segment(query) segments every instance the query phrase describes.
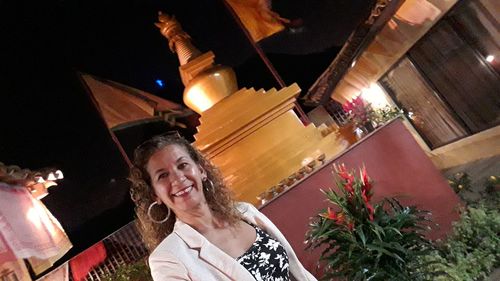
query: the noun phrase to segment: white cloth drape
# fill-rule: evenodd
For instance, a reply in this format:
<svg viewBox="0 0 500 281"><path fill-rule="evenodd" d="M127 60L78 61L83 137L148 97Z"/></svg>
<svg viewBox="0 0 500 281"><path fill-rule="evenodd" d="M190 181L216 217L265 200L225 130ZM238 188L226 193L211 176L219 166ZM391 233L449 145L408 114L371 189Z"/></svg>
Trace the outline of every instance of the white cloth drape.
<svg viewBox="0 0 500 281"><path fill-rule="evenodd" d="M25 187L20 186L14 187L4 183L0 183L0 235L3 236L3 241L6 243L17 259L21 259L33 257L40 259L52 259L55 257L60 257L69 250L72 246L68 238L59 223L39 200L34 198Z"/></svg>

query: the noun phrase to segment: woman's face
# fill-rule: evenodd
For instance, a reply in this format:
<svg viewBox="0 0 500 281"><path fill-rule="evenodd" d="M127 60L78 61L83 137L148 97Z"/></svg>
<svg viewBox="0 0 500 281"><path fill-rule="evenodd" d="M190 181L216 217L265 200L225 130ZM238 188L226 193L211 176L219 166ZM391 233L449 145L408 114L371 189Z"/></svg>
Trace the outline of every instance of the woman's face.
<svg viewBox="0 0 500 281"><path fill-rule="evenodd" d="M205 202L205 197L203 191L202 181L206 177L206 173L202 167L193 160L185 149L179 145L173 144L168 145L154 153L149 160L146 167L150 177L153 188L157 197L177 214L190 210Z"/></svg>

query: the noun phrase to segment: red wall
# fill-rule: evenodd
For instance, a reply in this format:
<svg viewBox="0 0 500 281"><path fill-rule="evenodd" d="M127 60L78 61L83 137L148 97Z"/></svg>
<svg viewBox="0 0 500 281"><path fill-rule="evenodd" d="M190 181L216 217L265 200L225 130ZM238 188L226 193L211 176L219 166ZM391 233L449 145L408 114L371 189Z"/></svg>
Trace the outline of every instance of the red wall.
<svg viewBox="0 0 500 281"><path fill-rule="evenodd" d="M439 224L439 228L432 231L428 236L433 239L442 237L450 231L452 221L457 220L458 216L457 207L460 203L458 198L439 171L435 167L399 119L373 133L329 163L344 163L350 169L366 166L368 174L375 183L373 201L377 202L384 197L398 197L403 204L416 205L423 209L431 211L434 222ZM261 211L269 217L285 235L306 268L313 272L319 257L318 251L312 253L304 250L305 246L304 239L310 217L314 216L323 208L328 206L324 195L319 189L327 189L334 186L331 165L325 165L273 201L262 207Z"/></svg>

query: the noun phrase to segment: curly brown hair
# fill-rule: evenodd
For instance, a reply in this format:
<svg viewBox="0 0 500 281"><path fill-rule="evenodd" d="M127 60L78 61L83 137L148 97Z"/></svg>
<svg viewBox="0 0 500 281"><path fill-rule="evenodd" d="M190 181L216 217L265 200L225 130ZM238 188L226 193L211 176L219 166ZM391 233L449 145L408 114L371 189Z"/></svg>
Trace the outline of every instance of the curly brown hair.
<svg viewBox="0 0 500 281"><path fill-rule="evenodd" d="M153 137L137 147L134 153L134 161L130 171L129 179L132 183L130 192L132 199L136 205L135 209L137 217L137 226L148 249L151 251L168 235L172 232L174 224L176 220L175 214L172 212L168 220L163 223L155 223L147 215L148 208L155 200L155 194L151 184L151 180L146 169L149 160L154 153L169 145L177 145L185 149L188 153L190 157L206 171L208 180L203 182L203 188L208 206L216 217L234 225L241 217L235 206L235 202L232 197L231 191L227 188L223 181L219 170L185 139L178 134L171 134L171 133ZM163 204L153 207L150 215L156 219L166 218L167 214L167 207ZM212 185L208 182L211 181Z"/></svg>

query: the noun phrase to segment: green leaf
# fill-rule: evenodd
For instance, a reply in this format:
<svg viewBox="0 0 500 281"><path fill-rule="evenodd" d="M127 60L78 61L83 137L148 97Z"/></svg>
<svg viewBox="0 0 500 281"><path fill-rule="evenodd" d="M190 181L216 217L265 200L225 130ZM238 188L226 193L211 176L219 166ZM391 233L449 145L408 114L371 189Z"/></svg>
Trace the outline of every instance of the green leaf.
<svg viewBox="0 0 500 281"><path fill-rule="evenodd" d="M381 247L377 246L373 244L367 244L367 248L371 250L378 251L376 252L382 253L388 256L395 258L400 261L404 263L405 261L398 255L394 253L392 253L385 249Z"/></svg>
<svg viewBox="0 0 500 281"><path fill-rule="evenodd" d="M361 240L363 244L364 247L366 244L366 238L364 233L363 230L362 226L358 226L360 227L356 227L355 232L357 233Z"/></svg>

